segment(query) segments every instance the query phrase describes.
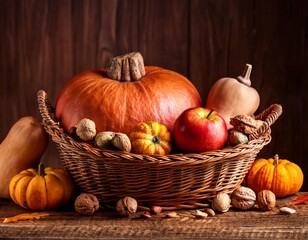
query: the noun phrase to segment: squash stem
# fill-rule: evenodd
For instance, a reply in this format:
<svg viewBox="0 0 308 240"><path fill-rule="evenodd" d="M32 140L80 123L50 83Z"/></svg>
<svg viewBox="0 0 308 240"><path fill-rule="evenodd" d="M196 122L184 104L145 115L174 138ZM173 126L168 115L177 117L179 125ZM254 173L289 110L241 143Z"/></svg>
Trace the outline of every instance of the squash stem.
<svg viewBox="0 0 308 240"><path fill-rule="evenodd" d="M280 155L276 154L274 156L274 166L277 166L279 161L279 156Z"/></svg>
<svg viewBox="0 0 308 240"><path fill-rule="evenodd" d="M250 77L252 69L252 65L250 64L246 64L246 66L242 74L242 75L237 77L237 80L243 84L249 87L251 86L251 82Z"/></svg>
<svg viewBox="0 0 308 240"><path fill-rule="evenodd" d="M155 144L159 144L160 142L160 138L158 136L154 136L152 139L152 142Z"/></svg>
<svg viewBox="0 0 308 240"><path fill-rule="evenodd" d="M45 172L45 165L41 162L38 167L38 176L45 176L46 175Z"/></svg>
<svg viewBox="0 0 308 240"><path fill-rule="evenodd" d="M143 77L144 75L145 77L145 72L144 61L142 55L138 52L133 52L131 53L115 57L110 59L110 62L108 67L107 68L107 74L110 79L117 80L123 82L130 82L137 81Z"/></svg>

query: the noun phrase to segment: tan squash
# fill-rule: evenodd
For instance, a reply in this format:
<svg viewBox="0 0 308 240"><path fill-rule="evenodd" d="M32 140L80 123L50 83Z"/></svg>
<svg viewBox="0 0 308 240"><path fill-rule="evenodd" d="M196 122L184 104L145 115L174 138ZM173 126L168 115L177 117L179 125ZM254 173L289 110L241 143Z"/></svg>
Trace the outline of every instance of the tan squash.
<svg viewBox="0 0 308 240"><path fill-rule="evenodd" d="M260 97L258 93L255 89L251 87L251 83L250 76L252 68L251 64L246 64L246 67L242 75L236 78L232 78L228 77L222 78L215 82L211 88L208 95L206 104L206 108L213 109L219 113L225 120L227 124L228 129L232 128L232 125L230 125L230 118L240 114L253 115L258 108L260 103Z"/></svg>
<svg viewBox="0 0 308 240"><path fill-rule="evenodd" d="M12 177L19 173L23 170L37 166L41 157L45 151L48 145L48 135L45 131L41 123L35 118L31 116L27 116L18 120L12 127L6 137L3 141L0 146L0 198L10 198L9 191L9 184Z"/></svg>

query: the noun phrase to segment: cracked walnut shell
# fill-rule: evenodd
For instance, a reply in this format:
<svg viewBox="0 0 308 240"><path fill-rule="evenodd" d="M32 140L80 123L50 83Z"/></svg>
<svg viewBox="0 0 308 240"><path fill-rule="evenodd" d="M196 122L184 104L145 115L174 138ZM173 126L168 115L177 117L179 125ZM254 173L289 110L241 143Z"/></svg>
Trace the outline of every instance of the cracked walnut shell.
<svg viewBox="0 0 308 240"><path fill-rule="evenodd" d="M76 213L77 211L79 214L86 215L93 215L99 208L99 202L95 195L87 193L81 193L76 199L74 205Z"/></svg>
<svg viewBox="0 0 308 240"><path fill-rule="evenodd" d="M116 211L121 215L125 216L129 216L131 214L135 213L137 210L138 204L136 200L134 198L126 196L122 199L119 200L116 205Z"/></svg>
<svg viewBox="0 0 308 240"><path fill-rule="evenodd" d="M256 202L256 196L255 192L251 189L247 187L241 186L233 191L231 197L231 204L236 208L242 210L247 210L253 208Z"/></svg>
<svg viewBox="0 0 308 240"><path fill-rule="evenodd" d="M265 211L269 211L276 207L276 197L274 193L272 191L268 190L261 190L257 195L257 201L259 209Z"/></svg>

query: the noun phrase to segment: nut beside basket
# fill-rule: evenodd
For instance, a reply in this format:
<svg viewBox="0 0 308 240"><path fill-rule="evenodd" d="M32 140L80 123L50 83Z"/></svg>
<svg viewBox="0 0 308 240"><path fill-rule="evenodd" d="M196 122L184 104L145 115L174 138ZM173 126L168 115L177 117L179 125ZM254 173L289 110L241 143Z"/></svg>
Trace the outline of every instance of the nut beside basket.
<svg viewBox="0 0 308 240"><path fill-rule="evenodd" d="M66 133L54 116L54 109L50 103L46 93L42 89L38 93L38 104L44 126L46 130L50 135L55 143L63 166L70 172L75 183L80 191L94 194L104 206L114 206L117 201L126 196L130 196L136 199L139 205L144 206L158 205L167 210L180 209L192 209L207 206L208 200L214 197L217 193L222 191L230 193L240 185L260 150L271 141L270 127L282 113L282 107L277 104L272 105L255 118L264 120L264 124L255 132L250 135L250 141L246 144L241 144L234 147L227 147L220 150L196 154L171 154L163 156L153 155L142 155L117 151L98 149L87 143L75 140Z"/></svg>

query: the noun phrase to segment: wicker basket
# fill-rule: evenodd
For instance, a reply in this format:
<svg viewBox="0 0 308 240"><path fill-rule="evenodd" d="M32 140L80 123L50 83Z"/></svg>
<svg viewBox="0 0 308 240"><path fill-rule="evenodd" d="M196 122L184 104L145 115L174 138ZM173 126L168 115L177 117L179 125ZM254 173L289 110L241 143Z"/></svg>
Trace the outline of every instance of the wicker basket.
<svg viewBox="0 0 308 240"><path fill-rule="evenodd" d="M80 192L86 192L95 194L103 206L115 206L116 201L125 196L130 196L135 198L141 206L160 205L166 210L177 209L192 209L206 206L209 200L221 191L230 193L240 185L260 150L271 141L270 127L282 113L282 107L277 104L272 105L256 118L264 120L264 124L254 133L249 136L251 140L246 144L241 144L234 147L227 147L221 150L197 154L172 154L164 156L152 155L142 155L124 152L98 149L87 143L78 141L66 134L58 121L54 118L54 109L51 105L45 92L41 89L38 93L38 103L44 126L56 144L63 166L70 172L74 181Z"/></svg>

